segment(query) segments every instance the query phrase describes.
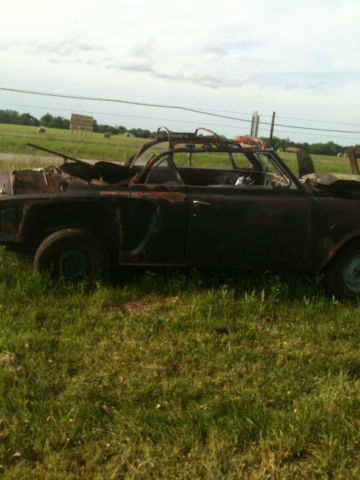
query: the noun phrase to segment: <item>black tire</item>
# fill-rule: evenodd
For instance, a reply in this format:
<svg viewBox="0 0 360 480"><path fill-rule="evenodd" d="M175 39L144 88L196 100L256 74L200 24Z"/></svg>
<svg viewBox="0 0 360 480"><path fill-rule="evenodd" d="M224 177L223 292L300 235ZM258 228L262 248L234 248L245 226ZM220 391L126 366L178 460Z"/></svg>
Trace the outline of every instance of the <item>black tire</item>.
<svg viewBox="0 0 360 480"><path fill-rule="evenodd" d="M104 246L94 235L81 229L67 228L56 232L45 238L39 246L35 255L34 262L34 267L40 271L50 271L53 276L77 280L81 280L85 279L94 280L104 278L108 275L110 267L110 262L108 252Z"/></svg>
<svg viewBox="0 0 360 480"><path fill-rule="evenodd" d="M338 298L360 299L360 245L354 245L339 252L330 263L325 272L325 280L328 290Z"/></svg>

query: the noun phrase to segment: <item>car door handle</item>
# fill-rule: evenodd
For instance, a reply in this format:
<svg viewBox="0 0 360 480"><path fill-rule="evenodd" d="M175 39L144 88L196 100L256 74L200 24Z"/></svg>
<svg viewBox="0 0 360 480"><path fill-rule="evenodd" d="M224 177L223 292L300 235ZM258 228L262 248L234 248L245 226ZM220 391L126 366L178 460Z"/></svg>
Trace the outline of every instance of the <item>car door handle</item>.
<svg viewBox="0 0 360 480"><path fill-rule="evenodd" d="M193 200L192 202L194 207L203 206L211 206L211 204L207 202L197 200Z"/></svg>

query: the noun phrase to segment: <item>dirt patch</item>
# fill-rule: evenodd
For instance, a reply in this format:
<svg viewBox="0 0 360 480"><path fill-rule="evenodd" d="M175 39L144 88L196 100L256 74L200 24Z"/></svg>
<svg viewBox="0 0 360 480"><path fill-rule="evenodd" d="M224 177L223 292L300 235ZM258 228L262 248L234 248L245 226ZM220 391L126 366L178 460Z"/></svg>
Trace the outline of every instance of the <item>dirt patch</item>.
<svg viewBox="0 0 360 480"><path fill-rule="evenodd" d="M151 295L147 295L139 299L107 307L103 310L110 312L118 311L124 313L131 315L131 316L140 314L159 313L163 313L168 311L173 308L174 304L178 302L178 297L165 297L155 298Z"/></svg>

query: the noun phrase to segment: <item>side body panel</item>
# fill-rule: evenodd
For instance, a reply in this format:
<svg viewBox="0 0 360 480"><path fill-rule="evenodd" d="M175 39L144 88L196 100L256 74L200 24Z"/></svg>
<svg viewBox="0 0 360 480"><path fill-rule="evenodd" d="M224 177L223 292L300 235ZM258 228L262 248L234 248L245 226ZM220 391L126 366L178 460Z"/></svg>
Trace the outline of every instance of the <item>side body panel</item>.
<svg viewBox="0 0 360 480"><path fill-rule="evenodd" d="M132 208L128 213L128 221L123 224L124 240L124 247L126 247L127 230L131 231L131 225L140 222L146 226L146 232L142 240L135 249L124 248L120 256L120 264L135 263L147 265L184 265L188 227L189 205L189 198L188 187L184 186L146 185L134 185L130 190L131 205L137 205L136 210ZM140 209L147 209L153 213L140 219L139 214ZM129 214L133 218L129 222Z"/></svg>
<svg viewBox="0 0 360 480"><path fill-rule="evenodd" d="M175 187L136 185L132 189L126 188L112 190L108 188L103 190L77 192L72 194L46 195L27 195L3 198L0 204L0 242L12 245L20 244L25 250L34 251L43 239L57 230L74 227L83 228L101 239L113 254L114 261L121 264L170 265L184 265L188 222L188 187Z"/></svg>
<svg viewBox="0 0 360 480"><path fill-rule="evenodd" d="M122 264L210 266L224 267L235 266L312 271L319 271L345 243L354 239L360 239L360 200L336 198L328 196L316 197L303 190L281 190L257 187L241 188L233 186L195 187L163 185L136 185L131 188L106 189L89 191L85 188L80 192L56 194L2 196L0 203L0 243L21 246L24 250L34 251L43 238L59 229L73 227L85 228L101 238L112 252L114 262Z"/></svg>
<svg viewBox="0 0 360 480"><path fill-rule="evenodd" d="M309 197L303 190L278 190L262 187L241 188L237 187L191 187L191 209L187 261L188 265L209 266L240 266L264 268L299 269L303 267L309 248Z"/></svg>

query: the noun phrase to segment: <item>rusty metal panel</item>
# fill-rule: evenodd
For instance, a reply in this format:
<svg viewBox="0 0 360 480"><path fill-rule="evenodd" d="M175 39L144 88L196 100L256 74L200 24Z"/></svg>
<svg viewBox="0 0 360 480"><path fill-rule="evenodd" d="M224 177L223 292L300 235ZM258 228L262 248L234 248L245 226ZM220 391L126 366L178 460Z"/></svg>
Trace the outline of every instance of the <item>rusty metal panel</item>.
<svg viewBox="0 0 360 480"><path fill-rule="evenodd" d="M312 159L308 152L307 152L301 148L297 147L289 147L285 150L292 152L295 152L297 156L299 174L299 178L305 175L313 173L315 171L314 166L314 164Z"/></svg>

